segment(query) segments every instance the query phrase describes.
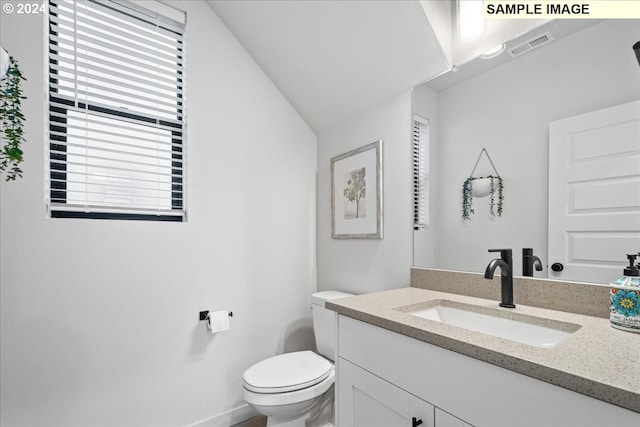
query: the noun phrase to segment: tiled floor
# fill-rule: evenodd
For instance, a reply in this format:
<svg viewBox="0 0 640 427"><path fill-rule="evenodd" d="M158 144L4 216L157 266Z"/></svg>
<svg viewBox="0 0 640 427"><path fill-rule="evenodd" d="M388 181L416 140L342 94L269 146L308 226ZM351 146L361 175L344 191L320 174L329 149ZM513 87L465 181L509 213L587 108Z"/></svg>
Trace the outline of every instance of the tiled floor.
<svg viewBox="0 0 640 427"><path fill-rule="evenodd" d="M243 422L236 424L230 427L265 427L267 422L267 420L265 416L258 415L258 416L252 418Z"/></svg>

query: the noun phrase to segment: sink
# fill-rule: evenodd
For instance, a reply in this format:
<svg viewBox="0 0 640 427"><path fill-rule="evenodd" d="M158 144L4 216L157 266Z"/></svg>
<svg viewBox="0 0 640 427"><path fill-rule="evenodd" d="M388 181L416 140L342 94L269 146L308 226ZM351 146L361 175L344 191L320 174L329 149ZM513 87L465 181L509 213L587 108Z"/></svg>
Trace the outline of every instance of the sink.
<svg viewBox="0 0 640 427"><path fill-rule="evenodd" d="M579 325L548 319L531 316L478 306L464 304L446 300L430 301L429 307L423 308L409 306L405 309L400 309L411 315L437 322L482 333L541 348L553 348L579 329Z"/></svg>

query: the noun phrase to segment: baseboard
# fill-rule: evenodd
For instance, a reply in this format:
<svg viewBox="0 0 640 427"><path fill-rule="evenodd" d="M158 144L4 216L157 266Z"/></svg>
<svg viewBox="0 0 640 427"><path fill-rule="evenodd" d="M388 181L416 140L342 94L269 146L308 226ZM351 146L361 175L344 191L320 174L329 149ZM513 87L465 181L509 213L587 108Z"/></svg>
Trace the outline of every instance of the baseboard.
<svg viewBox="0 0 640 427"><path fill-rule="evenodd" d="M257 412L247 404L241 406L208 419L202 420L188 427L229 427L235 424L246 420L258 414Z"/></svg>

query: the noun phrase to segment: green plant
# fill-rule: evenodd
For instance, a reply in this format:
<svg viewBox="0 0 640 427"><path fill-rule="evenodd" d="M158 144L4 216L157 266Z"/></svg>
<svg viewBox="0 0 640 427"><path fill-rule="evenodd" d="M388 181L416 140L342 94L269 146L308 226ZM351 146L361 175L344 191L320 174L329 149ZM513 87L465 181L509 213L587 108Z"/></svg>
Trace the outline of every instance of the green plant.
<svg viewBox="0 0 640 427"><path fill-rule="evenodd" d="M22 91L20 87L21 81L26 80L23 76L16 60L12 56L9 59L9 66L5 76L0 82L0 116L1 132L0 136L5 140L0 151L0 171L6 171L6 181L14 180L18 177L22 177L22 171L19 166L23 159L23 152L21 148L21 143L25 140L23 136L23 123L25 118L21 110L21 100L26 98L22 95Z"/></svg>
<svg viewBox="0 0 640 427"><path fill-rule="evenodd" d="M496 215L496 207L497 207L497 215L501 217L503 210L503 181L501 177L490 176L491 180L490 205L490 214L495 217ZM495 195L495 187L494 180L498 180L497 189L498 197L497 206L496 206Z"/></svg>
<svg viewBox="0 0 640 427"><path fill-rule="evenodd" d="M490 214L495 217L496 215L501 217L503 212L503 191L504 187L503 180L500 176L487 175L489 176L477 177L468 177L463 184L462 197L462 216L463 220L469 220L471 215L475 212L473 208L473 197L472 193L473 181L481 179L490 179ZM496 201L496 191L497 193L497 204Z"/></svg>
<svg viewBox="0 0 640 427"><path fill-rule="evenodd" d="M471 214L475 213L472 207L472 201L473 199L471 193L471 189L472 181L476 178L470 177L465 180L463 185L462 202L462 216L463 220L469 220Z"/></svg>

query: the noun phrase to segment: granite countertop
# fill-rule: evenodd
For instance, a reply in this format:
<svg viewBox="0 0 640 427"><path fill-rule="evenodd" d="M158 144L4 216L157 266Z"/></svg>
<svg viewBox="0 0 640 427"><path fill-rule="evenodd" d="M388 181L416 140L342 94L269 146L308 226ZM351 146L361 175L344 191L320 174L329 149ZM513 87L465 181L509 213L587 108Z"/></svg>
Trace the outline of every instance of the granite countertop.
<svg viewBox="0 0 640 427"><path fill-rule="evenodd" d="M326 307L341 314L368 323L541 380L640 413L640 335L612 328L608 319L517 304L515 309L500 308L497 301L411 287L350 297L326 302ZM553 348L540 348L480 333L413 316L400 308L412 305L417 308L428 305L433 300L444 300L481 307L478 311L490 309L504 311L506 316L532 316L581 327Z"/></svg>

